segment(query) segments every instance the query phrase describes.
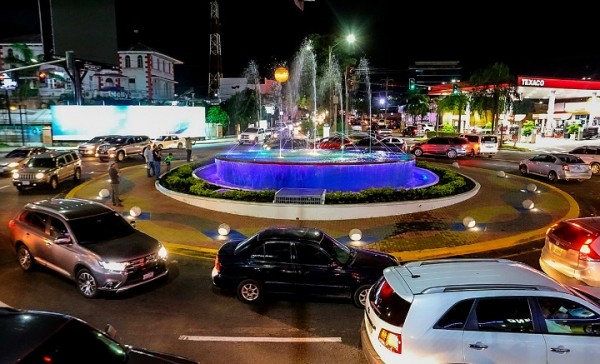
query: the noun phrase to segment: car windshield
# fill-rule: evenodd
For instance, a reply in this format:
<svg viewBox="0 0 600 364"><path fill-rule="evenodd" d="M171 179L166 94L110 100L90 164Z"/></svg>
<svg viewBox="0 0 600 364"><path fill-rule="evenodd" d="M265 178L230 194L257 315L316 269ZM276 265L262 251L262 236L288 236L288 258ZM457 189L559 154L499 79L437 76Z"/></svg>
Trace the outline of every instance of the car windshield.
<svg viewBox="0 0 600 364"><path fill-rule="evenodd" d="M55 332L24 358L20 363L75 363L86 362L90 360L97 363L124 363L127 357L127 349L100 331L77 320L72 320Z"/></svg>
<svg viewBox="0 0 600 364"><path fill-rule="evenodd" d="M108 212L103 214L76 219L72 220L70 224L78 243L82 245L91 244L108 240L112 240L128 236L134 233L135 230L128 222L115 212Z"/></svg>
<svg viewBox="0 0 600 364"><path fill-rule="evenodd" d="M55 160L52 158L31 158L27 163L27 167L36 168L53 168L57 165L56 164Z"/></svg>
<svg viewBox="0 0 600 364"><path fill-rule="evenodd" d="M96 137L95 137L89 140L88 143L95 143L103 141L105 138L106 137L98 136Z"/></svg>
<svg viewBox="0 0 600 364"><path fill-rule="evenodd" d="M247 133L258 133L258 129L254 128L249 128L244 131Z"/></svg>
<svg viewBox="0 0 600 364"><path fill-rule="evenodd" d="M28 150L14 150L10 152L4 157L9 158L23 158L27 156L29 152Z"/></svg>
<svg viewBox="0 0 600 364"><path fill-rule="evenodd" d="M165 135L161 136L160 136L154 139L156 141L163 141L168 137Z"/></svg>

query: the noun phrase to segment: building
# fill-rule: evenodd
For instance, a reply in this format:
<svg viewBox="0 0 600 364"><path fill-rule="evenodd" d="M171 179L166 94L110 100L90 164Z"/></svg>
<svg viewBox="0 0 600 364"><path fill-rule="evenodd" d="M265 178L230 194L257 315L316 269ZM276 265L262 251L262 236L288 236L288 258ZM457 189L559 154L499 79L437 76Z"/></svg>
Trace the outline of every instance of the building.
<svg viewBox="0 0 600 364"><path fill-rule="evenodd" d="M184 63L138 42L126 50L118 50L118 58L119 66L114 69L109 69L91 64L84 64L81 70L81 81L82 95L85 100L104 99L162 104L171 102L175 96L175 66ZM63 63L41 64L31 72L26 72L27 76L19 78L19 86L28 83L30 89L38 89L38 95L41 100L65 99L65 96L73 94L73 82L65 70ZM43 60L43 46L39 35L7 39L0 42L0 70L6 71L12 68L20 67L24 64L34 64ZM33 60L24 60L25 53L29 53L33 56ZM46 76L43 80L37 76L37 71L44 72ZM16 58L21 62L12 63L10 58Z"/></svg>
<svg viewBox="0 0 600 364"><path fill-rule="evenodd" d="M413 66L409 66L409 71L410 77L415 79L416 85L420 87L427 87L435 85L460 82L463 76L462 73L463 69L459 61L416 61Z"/></svg>

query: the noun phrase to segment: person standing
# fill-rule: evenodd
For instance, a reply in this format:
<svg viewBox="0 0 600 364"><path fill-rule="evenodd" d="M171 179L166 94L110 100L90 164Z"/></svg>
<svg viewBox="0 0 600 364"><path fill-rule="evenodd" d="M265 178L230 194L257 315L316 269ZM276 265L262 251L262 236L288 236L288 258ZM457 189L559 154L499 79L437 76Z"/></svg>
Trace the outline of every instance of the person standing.
<svg viewBox="0 0 600 364"><path fill-rule="evenodd" d="M146 164L147 176L148 177L152 177L154 174L154 162L153 153L150 147L144 149L144 156Z"/></svg>
<svg viewBox="0 0 600 364"><path fill-rule="evenodd" d="M186 158L187 162L189 162L191 161L192 151L192 144L191 139L190 137L186 137L185 142L186 154Z"/></svg>
<svg viewBox="0 0 600 364"><path fill-rule="evenodd" d="M157 146L156 145L153 149L154 172L154 176L155 176L157 180L159 179L161 170L162 154L161 148Z"/></svg>
<svg viewBox="0 0 600 364"><path fill-rule="evenodd" d="M168 173L171 169L171 163L173 159L173 155L170 151L166 157L165 158L166 170Z"/></svg>
<svg viewBox="0 0 600 364"><path fill-rule="evenodd" d="M117 166L116 162L111 162L110 168L108 173L110 178L111 193L111 197L113 206L123 206L122 201L119 196L120 178L120 171Z"/></svg>

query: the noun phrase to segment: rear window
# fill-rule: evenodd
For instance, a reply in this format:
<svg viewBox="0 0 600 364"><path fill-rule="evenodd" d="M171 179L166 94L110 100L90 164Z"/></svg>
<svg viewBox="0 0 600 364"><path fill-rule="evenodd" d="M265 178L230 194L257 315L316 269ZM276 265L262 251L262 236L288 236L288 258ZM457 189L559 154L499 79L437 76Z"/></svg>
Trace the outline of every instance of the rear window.
<svg viewBox="0 0 600 364"><path fill-rule="evenodd" d="M475 143L479 141L479 137L474 135L468 135L464 137L471 142L475 142Z"/></svg>
<svg viewBox="0 0 600 364"><path fill-rule="evenodd" d="M482 136L482 142L485 142L498 143L498 138L495 136Z"/></svg>
<svg viewBox="0 0 600 364"><path fill-rule="evenodd" d="M452 138L451 141L454 144L467 144L470 142L467 139L463 138Z"/></svg>
<svg viewBox="0 0 600 364"><path fill-rule="evenodd" d="M396 294L393 288L388 283L384 277L382 277L373 285L369 295L369 301L374 312L380 319L394 326L403 326L412 303L406 301Z"/></svg>
<svg viewBox="0 0 600 364"><path fill-rule="evenodd" d="M595 240L598 236L597 234L594 234L576 225L565 222L561 222L554 228L549 233L550 237L561 241L562 245L566 245L572 249L579 250L580 247L589 239Z"/></svg>

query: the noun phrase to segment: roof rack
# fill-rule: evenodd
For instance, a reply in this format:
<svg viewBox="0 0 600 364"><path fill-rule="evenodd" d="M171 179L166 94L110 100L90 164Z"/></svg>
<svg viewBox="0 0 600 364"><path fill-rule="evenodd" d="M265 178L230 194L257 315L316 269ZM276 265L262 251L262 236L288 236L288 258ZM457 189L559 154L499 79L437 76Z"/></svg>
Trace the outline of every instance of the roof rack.
<svg viewBox="0 0 600 364"><path fill-rule="evenodd" d="M446 286L430 287L423 290L421 294L435 293L452 292L466 291L489 290L517 290L550 291L557 291L555 288L547 286L539 285L532 285L510 284L468 284L464 285L458 285Z"/></svg>

